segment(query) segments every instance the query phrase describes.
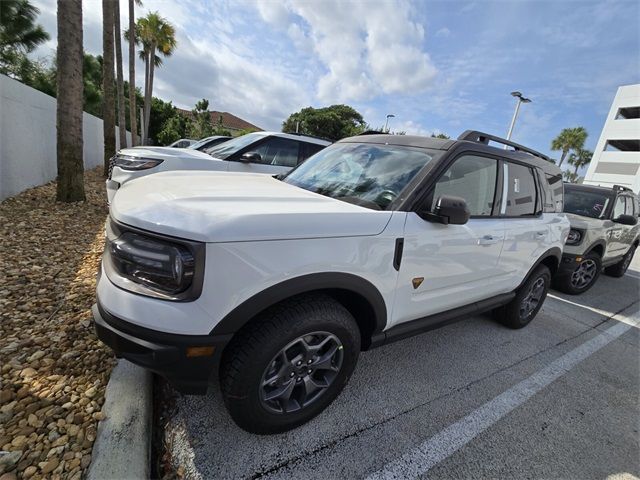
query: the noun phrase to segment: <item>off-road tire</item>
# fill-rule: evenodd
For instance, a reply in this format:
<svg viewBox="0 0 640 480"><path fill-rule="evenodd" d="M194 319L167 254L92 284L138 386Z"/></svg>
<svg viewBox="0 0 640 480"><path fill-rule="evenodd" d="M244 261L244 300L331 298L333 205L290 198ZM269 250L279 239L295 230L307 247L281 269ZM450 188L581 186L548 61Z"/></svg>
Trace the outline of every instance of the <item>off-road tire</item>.
<svg viewBox="0 0 640 480"><path fill-rule="evenodd" d="M637 245L633 244L627 252L619 262L604 269L604 273L609 276L618 278L623 276L626 272L633 258Z"/></svg>
<svg viewBox="0 0 640 480"><path fill-rule="evenodd" d="M324 410L340 393L354 370L360 351L360 332L352 314L338 302L324 294L301 295L272 307L261 314L238 332L225 351L220 368L220 383L225 404L236 425L249 432L259 434L270 434L282 432L295 428L307 422ZM342 345L342 359L340 370L321 396L308 406L294 412L276 413L268 410L261 398L263 375L277 354L290 343L302 336L318 331L327 332L337 337Z"/></svg>
<svg viewBox="0 0 640 480"><path fill-rule="evenodd" d="M514 299L504 306L494 310L494 318L507 327L514 329L519 329L524 327L530 323L537 314L545 300L551 281L551 274L549 268L544 265L540 265L533 271L522 285L517 291ZM541 286L540 296L532 309L522 313L522 306L535 286ZM542 285L538 282L544 282Z"/></svg>
<svg viewBox="0 0 640 480"><path fill-rule="evenodd" d="M582 261L576 265L576 267L572 272L565 274L556 276L553 281L553 288L562 292L572 295L578 295L585 292L595 285L598 279L602 269L602 261L600 255L595 252L590 252L582 257ZM573 275L586 264L595 265L595 271L590 281L583 285L577 285L573 279Z"/></svg>

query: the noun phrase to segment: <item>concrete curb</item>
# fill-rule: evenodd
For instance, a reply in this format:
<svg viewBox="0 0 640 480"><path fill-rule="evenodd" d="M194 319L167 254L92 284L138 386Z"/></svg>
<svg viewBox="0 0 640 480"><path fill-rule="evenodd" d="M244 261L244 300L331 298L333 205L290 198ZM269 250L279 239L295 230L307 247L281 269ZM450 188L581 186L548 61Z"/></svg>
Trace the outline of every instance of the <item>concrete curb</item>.
<svg viewBox="0 0 640 480"><path fill-rule="evenodd" d="M152 377L151 373L125 360L120 360L112 373L107 386L103 408L105 419L99 422L96 440L93 447L92 458L87 477L90 480L97 480L121 478L134 479L148 479L150 472L150 457L152 422Z"/></svg>

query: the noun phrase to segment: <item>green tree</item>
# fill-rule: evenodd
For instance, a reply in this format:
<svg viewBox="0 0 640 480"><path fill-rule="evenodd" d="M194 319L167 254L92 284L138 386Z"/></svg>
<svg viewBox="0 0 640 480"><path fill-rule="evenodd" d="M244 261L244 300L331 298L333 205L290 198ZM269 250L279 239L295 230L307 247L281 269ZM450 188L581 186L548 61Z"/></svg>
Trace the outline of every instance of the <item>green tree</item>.
<svg viewBox="0 0 640 480"><path fill-rule="evenodd" d="M2 0L0 7L0 73L20 79L20 70L28 69L30 61L27 56L39 45L47 41L50 37L43 27L35 23L39 10L27 0Z"/></svg>
<svg viewBox="0 0 640 480"><path fill-rule="evenodd" d="M187 137L195 139L201 139L213 135L213 127L211 123L211 115L208 109L210 103L205 98L196 103L195 107L192 111L192 120L190 123L189 128L186 134Z"/></svg>
<svg viewBox="0 0 640 480"><path fill-rule="evenodd" d="M193 122L188 117L176 112L176 114L167 119L163 126L162 130L158 133L157 138L158 143L162 145L168 145L181 138L189 137L188 132L192 127Z"/></svg>
<svg viewBox="0 0 640 480"><path fill-rule="evenodd" d="M258 130L251 128L245 128L247 129L242 129L236 132L235 137L241 136L258 131ZM229 137L231 135L230 131L229 133Z"/></svg>
<svg viewBox="0 0 640 480"><path fill-rule="evenodd" d="M579 148L577 151L570 154L568 159L568 163L574 167L574 174L577 179L579 169L589 164L593 156L593 152L587 149Z"/></svg>
<svg viewBox="0 0 640 480"><path fill-rule="evenodd" d="M149 138L153 145L164 145L165 143L160 140L159 134L164 128L165 124L171 117L180 115L177 110L172 104L171 102L166 102L154 96L152 99L150 120L149 125ZM181 139L186 133L182 132Z"/></svg>
<svg viewBox="0 0 640 480"><path fill-rule="evenodd" d="M295 133L297 128L299 133L321 137L334 141L347 137L359 134L365 130L367 125L364 120L361 114L351 107L346 105L332 105L332 106L316 109L312 107L308 107L290 115L282 124L282 131L286 133Z"/></svg>
<svg viewBox="0 0 640 480"><path fill-rule="evenodd" d="M437 134L433 133L431 135L432 138L445 139L450 139L450 136L442 132Z"/></svg>
<svg viewBox="0 0 640 480"><path fill-rule="evenodd" d="M57 60L57 100L56 114L57 162L57 183L56 200L64 202L85 201L84 183L83 142L83 45L82 0L57 0L57 27L58 37Z"/></svg>
<svg viewBox="0 0 640 480"><path fill-rule="evenodd" d="M584 144L588 135L587 131L582 127L577 127L573 128L564 128L557 137L551 142L551 150L558 150L562 152L558 166L561 166L567 156L571 150L577 151L585 146Z"/></svg>
<svg viewBox="0 0 640 480"><path fill-rule="evenodd" d="M572 183L576 183L579 176L575 173L570 171L563 171L563 177L564 181Z"/></svg>
<svg viewBox="0 0 640 480"><path fill-rule="evenodd" d="M232 135L231 131L224 127L222 115L219 115L216 123L214 127L213 128L212 135L228 136L232 136ZM250 131L254 131L256 130L250 129L246 129ZM249 132L244 132L247 133Z"/></svg>
<svg viewBox="0 0 640 480"><path fill-rule="evenodd" d="M166 57L170 56L176 48L177 42L175 35L175 28L165 19L156 12L151 12L145 17L139 18L136 24L136 37L138 41L142 46L140 53L140 57L145 63L145 83L144 124L143 143L149 136L150 118L154 77L154 69L162 65L162 60L159 55Z"/></svg>

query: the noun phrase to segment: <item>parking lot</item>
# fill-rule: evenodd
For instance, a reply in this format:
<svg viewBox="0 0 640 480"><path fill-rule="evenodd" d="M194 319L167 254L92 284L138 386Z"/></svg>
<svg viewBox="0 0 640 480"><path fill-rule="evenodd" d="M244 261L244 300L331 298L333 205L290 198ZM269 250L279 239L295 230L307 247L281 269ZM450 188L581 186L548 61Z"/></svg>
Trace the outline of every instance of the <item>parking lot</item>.
<svg viewBox="0 0 640 480"><path fill-rule="evenodd" d="M529 327L515 332L493 322L489 315L479 316L362 354L357 369L341 396L322 414L309 423L284 435L256 436L238 429L226 413L217 389L211 389L207 397L185 396L178 398L177 411L166 430L174 467L180 466L187 478L489 478L634 478L640 476L639 417L640 380L639 340L640 260L637 256L627 274L621 280L603 276L591 290L582 296L566 296L552 290L542 310Z"/></svg>

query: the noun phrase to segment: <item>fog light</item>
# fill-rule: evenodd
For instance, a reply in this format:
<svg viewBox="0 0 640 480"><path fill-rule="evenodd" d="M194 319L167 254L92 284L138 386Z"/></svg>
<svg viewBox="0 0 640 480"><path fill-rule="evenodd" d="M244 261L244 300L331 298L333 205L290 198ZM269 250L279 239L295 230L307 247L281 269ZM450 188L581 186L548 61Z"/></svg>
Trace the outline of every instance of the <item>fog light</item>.
<svg viewBox="0 0 640 480"><path fill-rule="evenodd" d="M201 357L212 356L214 352L215 348L214 346L196 346L194 347L188 347L186 351L186 356L191 358L194 357Z"/></svg>

